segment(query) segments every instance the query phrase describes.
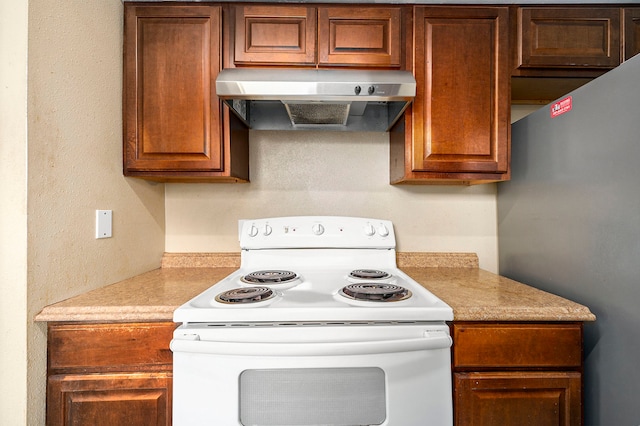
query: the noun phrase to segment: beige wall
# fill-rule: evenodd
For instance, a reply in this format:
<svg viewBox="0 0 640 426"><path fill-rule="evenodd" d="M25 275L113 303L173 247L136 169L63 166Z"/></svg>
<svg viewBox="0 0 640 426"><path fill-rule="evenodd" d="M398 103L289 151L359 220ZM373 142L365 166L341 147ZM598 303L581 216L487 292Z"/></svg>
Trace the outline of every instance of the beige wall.
<svg viewBox="0 0 640 426"><path fill-rule="evenodd" d="M27 325L26 313L27 297L26 279L27 269L27 229L26 166L27 146L26 142L27 104L27 3L8 0L0 0L0 183L0 269L0 349L0 425L20 425L26 423L27 373L26 341Z"/></svg>
<svg viewBox="0 0 640 426"><path fill-rule="evenodd" d="M171 252L233 252L238 250L237 219L293 215L345 215L386 218L392 220L396 229L399 251L473 252L478 254L481 268L497 273L496 184L482 185L472 187L389 185L389 155L388 136L380 133L251 132L251 183L247 185L229 184L166 184L166 251ZM514 105L511 112L513 123L541 107L537 105Z"/></svg>
<svg viewBox="0 0 640 426"><path fill-rule="evenodd" d="M251 184L166 184L166 248L168 252L221 252L238 251L237 232L237 219L293 215L345 215L391 219L395 225L399 251L473 252L478 254L482 268L497 272L496 184L472 186L439 186L389 185L389 135L382 133L286 132L263 132L251 133L250 150Z"/></svg>
<svg viewBox="0 0 640 426"><path fill-rule="evenodd" d="M0 20L2 75L0 113L9 112L11 127L1 126L0 168L5 185L1 186L2 211L0 248L1 286L0 361L0 425L43 425L45 415L46 325L32 321L42 307L69 297L158 267L164 248L164 187L122 177L122 2L118 0L31 0L22 8L22 2L1 0ZM95 209L113 209L113 238L95 240ZM5 55L10 56L10 74L5 76ZM5 15L9 2L14 10ZM8 86L10 97L5 97Z"/></svg>

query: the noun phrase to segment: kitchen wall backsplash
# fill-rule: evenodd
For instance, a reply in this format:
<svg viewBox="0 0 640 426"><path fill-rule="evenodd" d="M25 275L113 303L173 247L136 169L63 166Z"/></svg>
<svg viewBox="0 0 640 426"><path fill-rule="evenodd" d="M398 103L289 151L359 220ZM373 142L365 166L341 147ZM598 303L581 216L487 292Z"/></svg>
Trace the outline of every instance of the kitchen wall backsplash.
<svg viewBox="0 0 640 426"><path fill-rule="evenodd" d="M472 252L478 254L481 268L494 272L497 268L496 191L495 184L471 186L394 186L389 184L389 137L387 133L290 132L251 131L250 156L251 184L165 184L166 252L238 252L237 221L243 219L297 215L336 215L370 217L391 220L395 225L399 251L452 252Z"/></svg>

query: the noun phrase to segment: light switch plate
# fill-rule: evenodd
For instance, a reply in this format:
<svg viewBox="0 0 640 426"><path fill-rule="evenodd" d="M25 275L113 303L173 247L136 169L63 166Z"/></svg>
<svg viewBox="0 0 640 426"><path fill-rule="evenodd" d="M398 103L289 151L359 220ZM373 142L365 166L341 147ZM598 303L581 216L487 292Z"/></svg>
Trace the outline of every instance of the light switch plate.
<svg viewBox="0 0 640 426"><path fill-rule="evenodd" d="M96 210L96 239L108 238L112 237L112 210Z"/></svg>

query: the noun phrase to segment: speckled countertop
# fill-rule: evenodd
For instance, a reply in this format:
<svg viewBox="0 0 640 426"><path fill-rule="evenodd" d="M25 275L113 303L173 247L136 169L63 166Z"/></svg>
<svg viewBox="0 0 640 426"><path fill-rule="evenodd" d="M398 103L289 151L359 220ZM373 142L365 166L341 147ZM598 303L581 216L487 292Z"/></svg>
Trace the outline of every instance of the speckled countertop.
<svg viewBox="0 0 640 426"><path fill-rule="evenodd" d="M557 296L478 268L478 260L476 254L458 253L398 253L397 264L402 270L452 307L455 321L592 321L596 318L587 307ZM232 253L171 254L167 253L164 257L160 268L45 307L36 317L36 321L170 321L176 308L237 269L240 261L239 255Z"/></svg>

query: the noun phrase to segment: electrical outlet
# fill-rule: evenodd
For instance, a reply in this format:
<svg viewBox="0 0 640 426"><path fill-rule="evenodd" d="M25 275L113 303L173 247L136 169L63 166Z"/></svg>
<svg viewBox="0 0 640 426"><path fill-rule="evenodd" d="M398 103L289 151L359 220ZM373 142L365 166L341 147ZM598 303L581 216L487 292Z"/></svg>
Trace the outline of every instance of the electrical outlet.
<svg viewBox="0 0 640 426"><path fill-rule="evenodd" d="M108 238L112 237L112 210L96 210L96 239Z"/></svg>

